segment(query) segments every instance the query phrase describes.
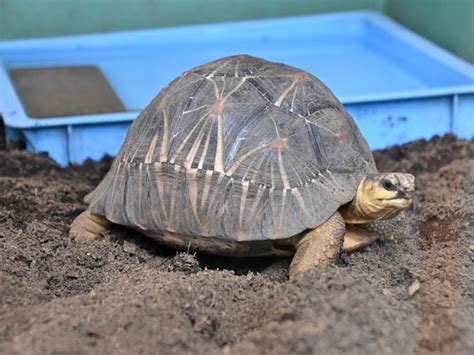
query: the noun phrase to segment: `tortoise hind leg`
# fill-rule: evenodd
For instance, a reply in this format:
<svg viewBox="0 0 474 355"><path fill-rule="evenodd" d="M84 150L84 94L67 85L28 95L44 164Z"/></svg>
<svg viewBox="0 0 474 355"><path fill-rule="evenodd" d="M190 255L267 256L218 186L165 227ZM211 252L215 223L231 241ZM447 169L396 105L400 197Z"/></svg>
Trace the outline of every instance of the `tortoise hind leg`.
<svg viewBox="0 0 474 355"><path fill-rule="evenodd" d="M322 265L328 265L332 264L341 252L345 230L345 222L340 214L337 211L330 219L316 229L307 232L302 236L294 237L294 244L296 251L290 266L289 273L290 279L300 273Z"/></svg>
<svg viewBox="0 0 474 355"><path fill-rule="evenodd" d="M73 222L70 229L69 235L73 237L76 240L85 240L89 241L97 238L104 235L105 232L111 227L112 223L108 221L105 217L91 213L88 209L79 215Z"/></svg>

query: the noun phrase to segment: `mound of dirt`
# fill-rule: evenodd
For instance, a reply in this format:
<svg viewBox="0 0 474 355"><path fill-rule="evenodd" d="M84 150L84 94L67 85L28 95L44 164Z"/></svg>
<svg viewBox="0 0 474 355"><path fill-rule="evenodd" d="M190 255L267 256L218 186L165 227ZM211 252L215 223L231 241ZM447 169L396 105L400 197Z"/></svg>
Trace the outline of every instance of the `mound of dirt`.
<svg viewBox="0 0 474 355"><path fill-rule="evenodd" d="M184 354L290 354L342 354L471 354L474 347L474 243L471 224L473 203L474 143L447 136L429 141L422 140L374 153L380 171L412 172L416 175L417 189L413 205L400 218L404 224L403 237L383 238L362 251L342 255L337 265L312 271L291 282L285 277L288 260L272 259L236 260L177 253L125 228L115 227L104 239L91 242L77 242L68 238L68 225L85 207L82 199L99 182L110 166L111 159L62 169L47 157L16 150L0 151L0 354Z"/></svg>

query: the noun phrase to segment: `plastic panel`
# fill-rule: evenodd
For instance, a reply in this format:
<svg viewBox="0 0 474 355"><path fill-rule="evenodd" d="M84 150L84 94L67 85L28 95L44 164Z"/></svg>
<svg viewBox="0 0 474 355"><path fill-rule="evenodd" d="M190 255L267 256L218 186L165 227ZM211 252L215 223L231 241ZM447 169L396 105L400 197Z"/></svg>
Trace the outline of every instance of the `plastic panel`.
<svg viewBox="0 0 474 355"><path fill-rule="evenodd" d="M434 135L452 132L469 139L474 136L474 71L473 67L378 13L358 12L206 25L47 39L38 39L0 42L0 110L6 125L9 139L24 139L30 151L48 153L62 165L83 162L86 158L99 159L105 154L114 155L120 146L129 125L154 96L175 77L191 67L228 55L245 53L296 66L311 72L324 81L343 102L354 117L372 148L377 149L419 138L429 138ZM126 107L128 112L107 114L58 118L38 119L26 115L7 73L10 68L52 66L62 65L96 65L101 69Z"/></svg>

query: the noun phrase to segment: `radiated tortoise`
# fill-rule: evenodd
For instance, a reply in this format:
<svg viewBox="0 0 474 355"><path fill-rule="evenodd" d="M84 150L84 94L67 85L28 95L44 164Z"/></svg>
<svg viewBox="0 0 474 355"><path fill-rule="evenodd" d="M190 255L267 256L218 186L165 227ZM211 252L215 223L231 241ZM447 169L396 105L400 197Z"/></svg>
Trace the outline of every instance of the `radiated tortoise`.
<svg viewBox="0 0 474 355"><path fill-rule="evenodd" d="M89 206L72 224L71 234L78 239L92 239L101 234L113 223L131 227L164 244L180 249L238 257L272 255L294 256L289 271L290 277L317 266L332 263L340 252L362 248L375 240L376 236L357 226L395 216L411 203L415 177L404 173L378 173L369 147L352 118L328 88L313 75L296 68L246 55L239 55L220 59L187 71L168 85L145 109L130 127L125 141L103 181L85 199Z"/></svg>

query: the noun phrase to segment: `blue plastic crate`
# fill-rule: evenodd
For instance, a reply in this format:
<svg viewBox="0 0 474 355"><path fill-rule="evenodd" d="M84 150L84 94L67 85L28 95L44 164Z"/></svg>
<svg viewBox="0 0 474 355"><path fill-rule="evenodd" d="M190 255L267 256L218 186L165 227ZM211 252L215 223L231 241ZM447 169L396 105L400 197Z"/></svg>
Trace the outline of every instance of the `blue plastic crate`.
<svg viewBox="0 0 474 355"><path fill-rule="evenodd" d="M27 149L34 152L46 152L62 165L83 162L86 158L99 159L105 154L116 154L133 119L167 83L187 69L223 56L245 53L302 68L318 76L333 90L354 117L372 148L377 149L413 140L451 132L468 139L474 137L474 71L473 67L378 13L359 12L194 26L107 34L0 42L0 110L5 123L8 140L22 139L27 143ZM100 68L126 107L127 112L108 114L41 119L27 116L7 73L12 68L57 66L95 65Z"/></svg>

